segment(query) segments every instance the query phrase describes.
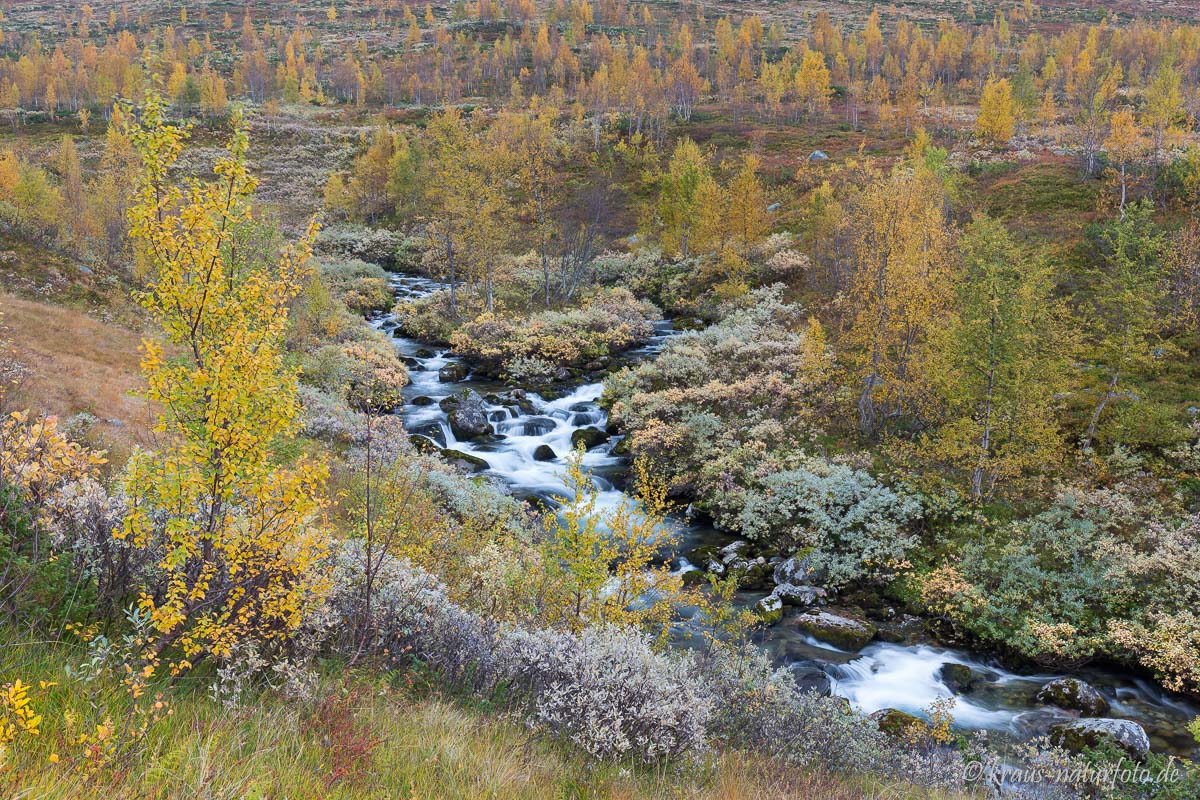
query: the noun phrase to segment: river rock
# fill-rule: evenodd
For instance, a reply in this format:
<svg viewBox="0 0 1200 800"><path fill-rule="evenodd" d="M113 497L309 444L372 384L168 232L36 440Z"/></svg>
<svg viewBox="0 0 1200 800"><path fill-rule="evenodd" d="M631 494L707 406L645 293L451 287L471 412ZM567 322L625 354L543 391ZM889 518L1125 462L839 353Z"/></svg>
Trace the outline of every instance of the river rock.
<svg viewBox="0 0 1200 800"><path fill-rule="evenodd" d="M475 455L452 449L445 449L440 451L440 455L450 464L470 473L482 472L490 466L487 461Z"/></svg>
<svg viewBox="0 0 1200 800"><path fill-rule="evenodd" d="M1070 677L1064 677L1049 682L1042 687L1037 694L1036 699L1040 703L1066 709L1080 711L1085 717L1101 717L1109 710L1109 703L1098 691L1084 681Z"/></svg>
<svg viewBox="0 0 1200 800"><path fill-rule="evenodd" d="M751 543L745 540L737 540L720 548L717 555L723 563L729 564L739 558L746 558L749 554L751 550Z"/></svg>
<svg viewBox="0 0 1200 800"><path fill-rule="evenodd" d="M893 708L884 708L869 714L870 719L875 721L880 731L895 738L906 739L912 734L925 730L926 726L922 720L912 714Z"/></svg>
<svg viewBox="0 0 1200 800"><path fill-rule="evenodd" d="M774 595L770 595L759 600L754 607L754 612L765 624L770 625L774 624L782 619L782 610L783 604L779 597Z"/></svg>
<svg viewBox="0 0 1200 800"><path fill-rule="evenodd" d="M840 649L850 651L859 651L873 640L877 631L874 625L864 621L826 611L810 611L795 618L795 622L798 627L818 639L829 643Z"/></svg>
<svg viewBox="0 0 1200 800"><path fill-rule="evenodd" d="M522 423L522 434L528 436L541 436L553 430L557 427L557 422L552 418L543 416L527 418Z"/></svg>
<svg viewBox="0 0 1200 800"><path fill-rule="evenodd" d="M537 447L533 453L533 459L536 461L555 461L558 457L551 445L543 444Z"/></svg>
<svg viewBox="0 0 1200 800"><path fill-rule="evenodd" d="M416 406L427 406L431 405L435 402L431 397L422 395L413 398L411 402Z"/></svg>
<svg viewBox="0 0 1200 800"><path fill-rule="evenodd" d="M788 670L800 690L814 692L828 697L832 692L832 683L828 674L814 661L805 660L789 665Z"/></svg>
<svg viewBox="0 0 1200 800"><path fill-rule="evenodd" d="M797 586L789 584L777 584L772 594L778 597L785 606L804 607L813 605L826 597L826 591L821 588L810 586Z"/></svg>
<svg viewBox="0 0 1200 800"><path fill-rule="evenodd" d="M469 371L467 366L460 362L455 362L446 365L439 369L438 376L440 382L458 382L464 380L467 376Z"/></svg>
<svg viewBox="0 0 1200 800"><path fill-rule="evenodd" d="M981 678L972 668L966 665L957 663L945 663L939 668L937 676L954 694L964 694L969 692Z"/></svg>
<svg viewBox="0 0 1200 800"><path fill-rule="evenodd" d="M726 570L738 575L738 588L745 590L755 590L767 588L770 570L763 557L752 560L736 558L726 564Z"/></svg>
<svg viewBox="0 0 1200 800"><path fill-rule="evenodd" d="M1093 748L1105 743L1114 744L1139 761L1144 759L1150 751L1150 741L1143 727L1136 722L1129 720L1106 718L1089 718L1074 720L1053 726L1050 730L1050 738L1053 743L1074 751L1080 751L1086 748Z"/></svg>
<svg viewBox="0 0 1200 800"><path fill-rule="evenodd" d="M629 455L630 451L630 437L627 435L621 437L612 448L611 452L615 455Z"/></svg>
<svg viewBox="0 0 1200 800"><path fill-rule="evenodd" d="M774 568L773 578L776 584L784 584L799 586L811 583L817 580L821 577L818 570L813 567L811 557L797 554L785 559Z"/></svg>
<svg viewBox="0 0 1200 800"><path fill-rule="evenodd" d="M596 428L583 428L573 432L571 436L571 443L573 448L577 449L582 445L586 450L590 450L607 442L610 438L608 434L603 431Z"/></svg>
<svg viewBox="0 0 1200 800"><path fill-rule="evenodd" d="M488 422L487 409L482 398L474 391L468 390L458 394L459 400L458 405L448 413L448 422L455 437L460 440L469 440L479 438L493 432L492 425Z"/></svg>
<svg viewBox="0 0 1200 800"><path fill-rule="evenodd" d="M921 617L905 613L901 613L891 618L878 621L878 638L882 641L899 644L912 644L925 641L925 622Z"/></svg>

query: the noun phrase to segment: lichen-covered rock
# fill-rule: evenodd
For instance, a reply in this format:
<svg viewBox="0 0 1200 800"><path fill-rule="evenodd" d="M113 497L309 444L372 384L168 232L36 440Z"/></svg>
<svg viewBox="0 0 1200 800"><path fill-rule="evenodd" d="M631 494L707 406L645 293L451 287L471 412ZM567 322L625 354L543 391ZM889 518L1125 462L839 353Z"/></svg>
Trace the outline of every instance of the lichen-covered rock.
<svg viewBox="0 0 1200 800"><path fill-rule="evenodd" d="M1109 710L1109 703L1098 691L1084 681L1070 677L1064 677L1049 682L1040 689L1036 698L1039 703L1070 710L1079 710L1084 716L1101 717Z"/></svg>
<svg viewBox="0 0 1200 800"><path fill-rule="evenodd" d="M476 392L468 390L458 394L458 405L448 413L448 422L455 437L460 440L469 440L478 438L493 433L493 428L488 419L487 408L483 400Z"/></svg>
<svg viewBox="0 0 1200 800"><path fill-rule="evenodd" d="M463 380L467 377L469 370L467 366L460 362L454 362L446 365L439 369L438 376L440 382L458 382Z"/></svg>
<svg viewBox="0 0 1200 800"><path fill-rule="evenodd" d="M745 540L737 540L720 548L718 552L718 556L722 562L728 565L738 559L745 559L748 555L751 549L750 543Z"/></svg>
<svg viewBox="0 0 1200 800"><path fill-rule="evenodd" d="M1149 738L1140 724L1129 720L1106 718L1086 718L1058 724L1050 728L1050 738L1053 743L1073 751L1080 751L1086 748L1094 748L1106 743L1115 745L1123 750L1136 760L1142 760L1148 755L1150 748Z"/></svg>
<svg viewBox="0 0 1200 800"><path fill-rule="evenodd" d="M843 650L856 651L861 649L874 639L877 631L875 626L865 621L824 611L810 611L795 618L795 624L802 630L816 638Z"/></svg>
<svg viewBox="0 0 1200 800"><path fill-rule="evenodd" d="M813 605L826 597L826 591L822 588L810 586L797 586L789 584L780 584L775 587L773 594L779 597L784 605L795 607L807 607Z"/></svg>
<svg viewBox="0 0 1200 800"><path fill-rule="evenodd" d="M754 609L755 614L767 625L771 625L779 621L782 617L782 602L776 595L770 595L761 599L755 604Z"/></svg>
<svg viewBox="0 0 1200 800"><path fill-rule="evenodd" d="M784 560L774 568L773 578L776 584L785 584L797 586L805 585L818 580L820 576L817 570L812 566L811 559L806 556L795 555Z"/></svg>

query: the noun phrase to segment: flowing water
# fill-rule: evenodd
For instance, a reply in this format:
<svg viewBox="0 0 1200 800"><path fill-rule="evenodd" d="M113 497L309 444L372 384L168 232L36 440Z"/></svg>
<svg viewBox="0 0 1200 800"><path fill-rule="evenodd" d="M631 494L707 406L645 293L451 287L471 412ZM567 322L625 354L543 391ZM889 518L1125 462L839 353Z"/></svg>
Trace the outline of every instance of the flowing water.
<svg viewBox="0 0 1200 800"><path fill-rule="evenodd" d="M866 712L892 707L919 714L937 700L955 695L938 673L946 663L970 666L981 678L968 694L959 695L952 712L957 725L965 729L987 729L1006 737L1022 739L1045 733L1052 724L1072 718L1072 713L1037 704L1034 697L1040 686L1062 674L1018 674L1004 669L985 656L932 645L918 634L899 644L875 642L858 652L843 652L802 632L785 619L762 634L762 645L781 665L799 665L826 673L831 691ZM584 427L605 428L608 416L598 403L604 384L584 383L563 396L545 399L530 390L523 410L510 404L488 403L488 415L497 435L476 441L458 441L437 401L470 387L483 396L508 392L512 387L472 375L459 382L441 382L438 370L457 361L447 350L401 336L392 339L409 366L411 382L405 389L403 415L408 432L426 434L443 446L486 460L487 472L505 480L516 496L543 499L569 497L563 457L571 452L571 433ZM1196 744L1186 729L1186 722L1200 713L1199 705L1172 696L1142 678L1113 671L1087 669L1073 673L1098 689L1112 705L1110 716L1134 719L1146 728L1155 752L1196 754ZM627 461L611 452L617 438L586 453L583 462L599 492L598 508L614 508L628 498L622 490ZM676 518L682 552L702 544L725 544L731 540L713 529ZM443 287L437 283L418 276L394 275L392 281L398 299L419 298ZM669 322L658 323L651 341L627 355L632 359L653 358L673 331ZM549 445L558 458L539 462L533 455L540 445ZM386 316L374 322L384 332L395 333L396 320ZM739 602L754 603L763 593L744 592ZM677 568L690 568L684 558L676 559ZM415 398L428 398L432 403L413 404Z"/></svg>

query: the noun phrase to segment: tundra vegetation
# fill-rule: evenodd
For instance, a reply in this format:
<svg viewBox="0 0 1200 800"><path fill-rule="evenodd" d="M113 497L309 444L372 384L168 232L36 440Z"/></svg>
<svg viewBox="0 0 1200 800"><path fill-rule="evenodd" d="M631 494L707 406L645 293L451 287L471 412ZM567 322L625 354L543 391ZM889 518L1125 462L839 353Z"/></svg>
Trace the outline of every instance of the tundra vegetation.
<svg viewBox="0 0 1200 800"><path fill-rule="evenodd" d="M950 706L935 704L922 718L877 720L802 686L753 643L773 615L746 611L736 593L763 584L765 564L797 574L811 598L879 598L921 618L937 636L1037 670L1112 664L1192 699L1200 697L1200 287L1200 17L1182 4L1113 3L1083 12L1067 2L906 3L901 10L819 2L714 4L591 0L135 3L8 4L0 13L0 785L15 796L982 797L1029 788L978 781L1003 763L985 738L952 728ZM605 506L579 452L562 460L569 496L539 506L412 443L399 415L410 374L389 336L371 324L386 313L406 336L451 351L481 377L551 396L580 381L602 381L612 434L630 463L628 500ZM1064 750L1062 740L1029 742L1002 757L1043 771L1037 797L1187 798L1200 791L1197 763L1151 752L1148 766L1181 770L1179 781L1106 785L1085 769L1121 757L1108 740ZM701 570L680 573L672 516L686 507L764 558L691 559ZM395 272L435 279L442 290L396 302ZM632 357L666 317L678 332L651 354Z"/></svg>

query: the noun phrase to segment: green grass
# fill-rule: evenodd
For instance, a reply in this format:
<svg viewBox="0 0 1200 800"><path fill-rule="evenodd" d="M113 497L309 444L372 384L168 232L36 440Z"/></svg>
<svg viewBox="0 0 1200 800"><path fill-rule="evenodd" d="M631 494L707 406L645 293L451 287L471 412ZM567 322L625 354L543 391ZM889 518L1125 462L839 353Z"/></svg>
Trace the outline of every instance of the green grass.
<svg viewBox="0 0 1200 800"><path fill-rule="evenodd" d="M81 646L18 641L11 630L0 632L1 681L57 680L57 685L32 694L36 709L44 718L39 736L14 740L0 763L0 796L38 799L96 797L117 800L141 798L589 798L816 798L823 800L953 797L901 785L798 771L729 751L697 762L652 768L623 764L592 764L568 747L534 735L522 725L470 701L432 693L412 673L385 673L327 663L314 701L289 701L268 689L240 707L229 709L206 697L206 679L196 678L150 688L149 697L161 691L170 711L123 758L97 770L83 769L82 748L69 740L67 717L89 718L89 697L118 711L129 706L124 692L115 681L101 684L91 693L64 672L84 656Z"/></svg>

